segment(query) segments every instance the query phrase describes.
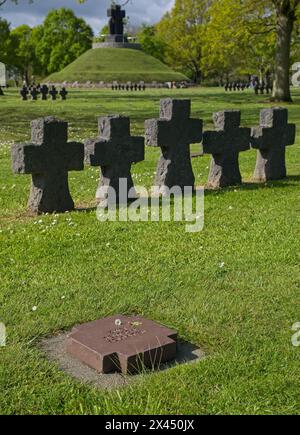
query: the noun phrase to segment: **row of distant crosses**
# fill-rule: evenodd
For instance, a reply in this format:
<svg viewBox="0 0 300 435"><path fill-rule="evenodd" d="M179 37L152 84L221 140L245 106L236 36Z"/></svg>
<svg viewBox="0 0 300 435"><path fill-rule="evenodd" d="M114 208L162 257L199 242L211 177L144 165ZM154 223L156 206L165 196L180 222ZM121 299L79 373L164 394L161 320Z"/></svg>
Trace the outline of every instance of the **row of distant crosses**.
<svg viewBox="0 0 300 435"><path fill-rule="evenodd" d="M50 88L45 84L42 85L32 85L28 87L24 84L22 88L21 87L20 94L22 101L27 101L29 97L30 97L32 101L36 101L40 95L41 100L45 101L48 99L48 95L49 95L52 101L56 101L59 94L61 100L66 100L68 93L68 92L65 87L62 87L60 91L59 92L53 84Z"/></svg>
<svg viewBox="0 0 300 435"><path fill-rule="evenodd" d="M266 91L266 94L270 94L272 92L273 88L273 84L269 81L265 82L265 81L254 80L246 83L237 81L231 82L227 82L224 86L225 91L244 91L251 88L253 89L256 95L260 94L259 93L263 95Z"/></svg>
<svg viewBox="0 0 300 435"><path fill-rule="evenodd" d="M42 118L32 122L32 138L30 144L17 144L12 147L13 172L20 174L32 174L32 184L28 207L35 213L65 212L74 209L74 203L69 190L68 171L80 171L84 169L84 162L89 165L102 168L99 188L110 187L114 189L118 201L120 179L126 179L128 198L130 189L134 187L131 171L131 165L145 160L145 145L162 148L154 183L163 192L165 187L195 188L195 178L191 163L190 144L202 143L203 153L212 155L211 166L207 186L211 188L220 188L239 185L242 181L239 165L239 153L257 148L257 160L253 179L262 182L286 178L286 146L295 144L296 126L288 123L288 110L284 108L272 108L262 110L260 116L260 126L252 128L241 127L241 112L237 110L227 110L213 114L215 130L203 131L203 120L191 119L191 100L161 99L159 119L145 120L145 137L130 136L130 119L119 115L109 116L99 118L99 132L95 139L87 139L84 143L68 142L68 123L51 117ZM106 199L97 195L97 201L101 202Z"/></svg>

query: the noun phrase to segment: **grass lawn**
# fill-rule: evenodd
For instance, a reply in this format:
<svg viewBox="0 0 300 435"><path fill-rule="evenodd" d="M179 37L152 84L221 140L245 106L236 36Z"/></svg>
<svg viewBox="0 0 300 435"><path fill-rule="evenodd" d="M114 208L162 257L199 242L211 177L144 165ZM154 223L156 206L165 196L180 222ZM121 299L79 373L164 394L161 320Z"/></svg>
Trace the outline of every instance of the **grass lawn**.
<svg viewBox="0 0 300 435"><path fill-rule="evenodd" d="M185 223L99 223L94 212L74 212L58 216L31 217L25 212L31 176L13 176L10 167L10 145L15 141L24 141L30 138L29 122L39 116L53 114L70 122L70 139L81 140L96 134L97 116L114 113L131 115L134 133L143 133L143 119L158 116L160 98L166 96L193 99L193 115L205 119L205 128L210 128L212 111L237 107L242 110L243 125L258 125L259 109L269 106L264 95L256 97L251 93L225 94L221 89L195 89L136 93L102 91L71 91L67 102L21 102L12 90L0 99L0 273L0 320L6 324L8 331L8 346L0 349L0 413L102 413L140 414L147 413L195 414L300 413L300 349L291 345L292 325L300 320L300 248L299 244L300 186L300 92L294 93L294 104L289 106L290 121L298 124L297 144L287 150L288 179L261 186L250 182L255 163L255 151L242 153L240 163L245 183L242 187L206 192L205 227L201 233L185 234ZM206 352L207 358L195 364L174 367L167 371L146 375L132 386L116 391L104 392L80 383L61 372L56 365L47 361L35 345L40 338L70 328L75 324L92 320L115 313L143 315L178 330L181 338L199 346ZM97 168L86 168L82 173L70 173L71 192L78 206L92 206L99 173ZM150 187L160 151L147 148L146 160L133 168L135 181ZM197 184L205 183L208 174L209 156L193 160Z"/></svg>
<svg viewBox="0 0 300 435"><path fill-rule="evenodd" d="M162 82L171 81L180 81L189 80L182 74L174 71L166 65L157 59L139 50L132 49L101 48L89 50L61 71L53 74L47 80L60 83L64 81L86 83L87 81L98 82L102 81L109 82L117 80L123 83L130 81L135 82L144 81L147 83L154 81Z"/></svg>

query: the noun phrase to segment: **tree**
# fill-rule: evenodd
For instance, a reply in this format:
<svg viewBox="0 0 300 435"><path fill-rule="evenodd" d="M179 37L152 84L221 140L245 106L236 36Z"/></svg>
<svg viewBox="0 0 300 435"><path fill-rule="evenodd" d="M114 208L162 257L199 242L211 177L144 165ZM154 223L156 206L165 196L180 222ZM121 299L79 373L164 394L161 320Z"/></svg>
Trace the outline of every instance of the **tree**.
<svg viewBox="0 0 300 435"><path fill-rule="evenodd" d="M35 55L35 47L33 43L32 36L32 29L27 25L23 25L18 27L11 32L12 43L13 49L13 63L22 73L25 80L27 84L29 84L31 75L34 71Z"/></svg>
<svg viewBox="0 0 300 435"><path fill-rule="evenodd" d="M152 56L162 61L165 61L166 44L158 37L157 32L156 26L149 26L144 24L140 29L137 34L137 40L142 46L143 51Z"/></svg>
<svg viewBox="0 0 300 435"><path fill-rule="evenodd" d="M272 0L272 3L275 8L276 18L276 33L277 41L276 45L275 68L275 77L273 95L273 99L277 101L292 101L290 90L290 71L291 49L293 31L299 10L300 0Z"/></svg>
<svg viewBox="0 0 300 435"><path fill-rule="evenodd" d="M8 22L0 17L0 61L4 63L8 63L10 59L10 49L9 51L10 43L10 26Z"/></svg>
<svg viewBox="0 0 300 435"><path fill-rule="evenodd" d="M8 0L0 0L0 7L4 5ZM18 0L11 0L13 3L18 4ZM29 3L31 3L34 1L32 0L28 0Z"/></svg>
<svg viewBox="0 0 300 435"><path fill-rule="evenodd" d="M218 0L213 3L208 11L209 19L205 33L203 47L203 67L206 73L218 73L219 76L225 76L229 79L229 75L250 74L259 72L262 80L267 71L273 70L275 51L275 24L273 19L269 12L265 8L263 4L253 10L248 8L246 4L243 5L240 0Z"/></svg>
<svg viewBox="0 0 300 435"><path fill-rule="evenodd" d="M205 30L205 25L207 18L207 12L212 1L210 0L176 0L173 8L170 13L166 14L157 26L158 37L165 43L166 49L166 61L174 67L189 71L196 83L201 82L202 76L201 64L202 58L202 47Z"/></svg>
<svg viewBox="0 0 300 435"><path fill-rule="evenodd" d="M299 13L300 0L242 0L238 1L232 0L215 0L212 9L217 8L216 3L219 3L219 22L215 26L215 30L217 34L231 34L231 45L232 53L237 50L244 55L239 58L250 60L250 64L252 63L251 58L255 60L260 60L262 65L271 57L275 75L273 97L274 101L291 101L290 84L290 73L291 51L295 26ZM244 44L246 40L251 41L246 51ZM226 45L220 36L219 41L223 47ZM227 6L235 2L234 10ZM227 54L225 59L230 59L230 53L227 49ZM211 38L210 43L215 46L215 40ZM227 12L227 16L225 11L221 12L223 7ZM229 42L227 48L231 47ZM250 53L250 58L246 55ZM230 13L231 20L228 18Z"/></svg>
<svg viewBox="0 0 300 435"><path fill-rule="evenodd" d="M36 51L36 53L46 73L52 73L60 70L76 59L92 46L93 32L90 26L82 19L75 16L74 12L70 9L61 8L57 10L52 10L47 16L43 24L38 30L40 38Z"/></svg>

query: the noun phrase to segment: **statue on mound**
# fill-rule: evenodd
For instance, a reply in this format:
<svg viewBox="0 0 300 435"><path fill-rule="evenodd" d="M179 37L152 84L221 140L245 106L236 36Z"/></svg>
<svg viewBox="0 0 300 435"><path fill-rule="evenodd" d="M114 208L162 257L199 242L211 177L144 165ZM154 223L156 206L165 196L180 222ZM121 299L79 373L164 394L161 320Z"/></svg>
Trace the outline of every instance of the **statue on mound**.
<svg viewBox="0 0 300 435"><path fill-rule="evenodd" d="M127 38L124 35L124 18L126 17L126 13L122 8L121 6L114 3L113 3L107 12L108 17L110 17L109 24L109 34L107 38L107 42L127 42Z"/></svg>

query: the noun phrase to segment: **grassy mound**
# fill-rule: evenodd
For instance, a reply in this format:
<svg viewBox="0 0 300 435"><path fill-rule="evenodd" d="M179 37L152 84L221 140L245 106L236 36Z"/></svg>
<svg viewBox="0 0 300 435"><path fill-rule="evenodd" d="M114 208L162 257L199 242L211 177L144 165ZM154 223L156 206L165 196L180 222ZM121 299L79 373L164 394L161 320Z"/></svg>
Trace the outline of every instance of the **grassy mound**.
<svg viewBox="0 0 300 435"><path fill-rule="evenodd" d="M102 48L89 50L60 72L52 74L47 80L57 82L73 82L86 83L87 81L96 82L104 81L109 82L116 80L123 82L131 81L135 82L142 81L148 82L157 81L159 82L187 80L187 77L180 73L175 72L157 59L148 55L142 51L132 49Z"/></svg>

